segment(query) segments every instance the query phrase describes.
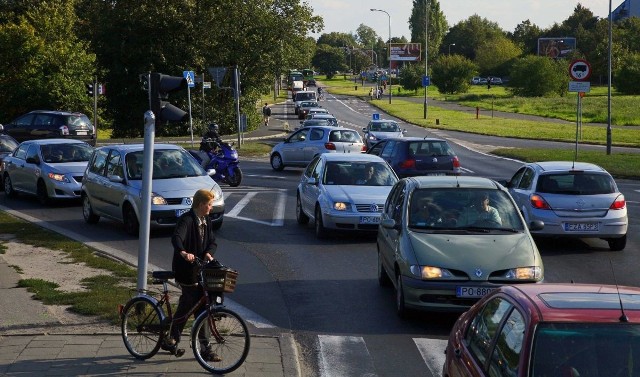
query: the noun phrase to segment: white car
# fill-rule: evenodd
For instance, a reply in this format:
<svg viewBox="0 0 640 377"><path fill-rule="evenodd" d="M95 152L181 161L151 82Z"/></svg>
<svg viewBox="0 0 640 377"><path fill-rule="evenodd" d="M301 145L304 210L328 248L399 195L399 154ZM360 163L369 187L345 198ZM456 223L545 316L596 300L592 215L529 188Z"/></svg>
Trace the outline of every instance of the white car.
<svg viewBox="0 0 640 377"><path fill-rule="evenodd" d="M297 191L296 214L297 222L302 225L307 224L313 217L315 224L315 233L318 238L323 238L328 235L329 229L351 231L377 231L383 207L392 186L398 181L398 177L384 160L377 156L362 154L337 154L322 154L315 157L307 167L300 180Z"/></svg>
<svg viewBox="0 0 640 377"><path fill-rule="evenodd" d="M96 224L102 216L124 223L125 232L132 235L138 235L140 214L142 207L141 201L142 179L143 144L125 144L100 147L96 149L87 167L82 183L82 210L85 221L90 224ZM151 191L151 226L155 228L169 228L174 227L179 216L188 211L191 207L193 196L198 189L210 189L214 195L214 202L210 215L215 230L222 225L224 210L224 198L222 190L210 175L214 171L206 172L191 154L179 146L171 144L156 144L154 148L153 161L153 175Z"/></svg>
<svg viewBox="0 0 640 377"><path fill-rule="evenodd" d="M363 138L368 148L379 141L389 138L396 137L402 137L407 131L400 128L396 121L383 119L381 120L371 120L367 126L362 129L363 133Z"/></svg>

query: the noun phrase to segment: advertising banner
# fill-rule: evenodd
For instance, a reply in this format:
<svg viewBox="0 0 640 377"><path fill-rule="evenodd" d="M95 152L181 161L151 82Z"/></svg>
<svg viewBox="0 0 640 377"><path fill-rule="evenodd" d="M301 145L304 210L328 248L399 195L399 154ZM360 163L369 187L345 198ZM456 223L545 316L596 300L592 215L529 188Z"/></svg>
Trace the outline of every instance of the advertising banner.
<svg viewBox="0 0 640 377"><path fill-rule="evenodd" d="M567 57L576 47L576 38L572 37L560 37L556 38L538 38L538 56L546 56L554 59Z"/></svg>
<svg viewBox="0 0 640 377"><path fill-rule="evenodd" d="M389 60L392 61L421 61L421 43L390 43L390 50L391 48Z"/></svg>

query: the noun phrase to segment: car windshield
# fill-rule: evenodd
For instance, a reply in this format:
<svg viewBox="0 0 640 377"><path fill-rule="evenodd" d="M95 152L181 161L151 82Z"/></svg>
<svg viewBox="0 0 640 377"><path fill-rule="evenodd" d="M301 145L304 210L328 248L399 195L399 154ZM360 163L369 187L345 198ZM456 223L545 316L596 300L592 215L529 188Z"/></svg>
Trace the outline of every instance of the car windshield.
<svg viewBox="0 0 640 377"><path fill-rule="evenodd" d="M331 125L328 120L318 119L314 119L310 120L307 120L302 123L303 128L304 127L317 126L329 126Z"/></svg>
<svg viewBox="0 0 640 377"><path fill-rule="evenodd" d="M455 154L446 141L440 140L424 140L420 141L413 141L409 143L409 151L411 155L416 156L455 156Z"/></svg>
<svg viewBox="0 0 640 377"><path fill-rule="evenodd" d="M514 206L507 193L499 190L482 189L436 188L427 188L423 189L417 189L411 194L408 211L409 215L408 226L417 229L478 230L491 230L524 231L524 225L519 216L517 208Z"/></svg>
<svg viewBox="0 0 640 377"><path fill-rule="evenodd" d="M1 138L0 139L0 152L11 152L17 148L18 144L17 142L12 139L8 137L3 137Z"/></svg>
<svg viewBox="0 0 640 377"><path fill-rule="evenodd" d="M583 172L567 172L559 174L546 174L539 177L537 184L536 191L540 193L547 193L573 195L589 195L608 194L616 192L614 181L609 175L603 174Z"/></svg>
<svg viewBox="0 0 640 377"><path fill-rule="evenodd" d="M400 131L398 125L394 122L383 122L379 123L375 123L371 124L370 129L371 131L378 132L396 132Z"/></svg>
<svg viewBox="0 0 640 377"><path fill-rule="evenodd" d="M186 151L174 149L161 150L154 150L153 163L153 179L165 179L200 176L206 174L203 168ZM142 164L144 151L138 151L127 154L126 158L127 166L127 174L129 179L141 179Z"/></svg>
<svg viewBox="0 0 640 377"><path fill-rule="evenodd" d="M87 162L90 158L94 149L86 143L71 143L69 144L50 144L40 145L43 160L48 163L57 163L80 162Z"/></svg>
<svg viewBox="0 0 640 377"><path fill-rule="evenodd" d="M640 326L636 323L621 323L617 322L604 324L598 323L543 323L538 325L534 338L531 365L531 376L640 376Z"/></svg>
<svg viewBox="0 0 640 377"><path fill-rule="evenodd" d="M362 139L358 133L352 130L343 129L345 130L334 130L330 132L329 139L330 142L343 142L362 143Z"/></svg>
<svg viewBox="0 0 640 377"><path fill-rule="evenodd" d="M382 162L360 162L344 161L336 162L332 161L327 163L323 181L323 185L352 185L375 186L391 186L396 183L397 179L395 175L388 165Z"/></svg>

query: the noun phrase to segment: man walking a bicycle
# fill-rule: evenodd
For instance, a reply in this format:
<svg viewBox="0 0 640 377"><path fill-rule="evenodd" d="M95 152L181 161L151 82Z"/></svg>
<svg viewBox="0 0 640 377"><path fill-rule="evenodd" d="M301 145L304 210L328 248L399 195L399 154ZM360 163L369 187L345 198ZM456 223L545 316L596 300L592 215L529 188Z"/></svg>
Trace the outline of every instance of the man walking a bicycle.
<svg viewBox="0 0 640 377"><path fill-rule="evenodd" d="M208 215L213 205L214 196L212 192L207 189L200 189L194 195L191 210L179 218L172 237L172 244L174 248L174 253L172 263L172 268L175 274L175 281L180 285L182 292L174 317L181 317L187 314L192 307L203 297L203 291L198 285L198 278L199 268L195 262L197 258L207 261L212 261L217 248L211 222ZM184 349L176 349L186 322L172 324L171 337L167 342L170 351L174 351L177 357L184 353ZM202 349L201 355L210 361L221 361L220 357L212 352L208 344L208 339L200 339L202 343L206 343ZM198 317L206 308L204 307L194 313L194 318Z"/></svg>

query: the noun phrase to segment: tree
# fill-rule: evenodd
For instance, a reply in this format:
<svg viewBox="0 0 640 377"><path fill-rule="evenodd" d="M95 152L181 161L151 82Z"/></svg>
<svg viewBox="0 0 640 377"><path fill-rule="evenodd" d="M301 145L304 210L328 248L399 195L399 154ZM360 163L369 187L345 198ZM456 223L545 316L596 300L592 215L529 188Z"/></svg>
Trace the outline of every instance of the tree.
<svg viewBox="0 0 640 377"><path fill-rule="evenodd" d="M483 42L476 51L476 57L475 62L478 67L481 74L485 76L491 75L500 77L509 75L510 68L514 61L522 55L522 50L512 41L505 37L500 36L493 39Z"/></svg>
<svg viewBox="0 0 640 377"><path fill-rule="evenodd" d="M317 41L317 45L325 44L334 47L345 47L359 45L355 37L348 33L332 32L327 34L323 34L319 37Z"/></svg>
<svg viewBox="0 0 640 377"><path fill-rule="evenodd" d="M613 72L614 77L613 78L614 86L616 90L624 94L631 95L636 95L640 94L640 53L636 52L628 53L623 56L619 65Z"/></svg>
<svg viewBox="0 0 640 377"><path fill-rule="evenodd" d="M321 44L317 46L315 57L314 55L312 62L315 67L326 74L329 79L333 77L336 71L342 71L346 69L346 65L344 63L344 50L341 48L335 47L325 44Z"/></svg>
<svg viewBox="0 0 640 377"><path fill-rule="evenodd" d="M360 24L356 31L357 38L359 45L365 48L372 48L378 38L378 37L374 29L370 27L363 24Z"/></svg>
<svg viewBox="0 0 640 377"><path fill-rule="evenodd" d="M92 114L92 100L86 96L86 84L92 82L95 71L95 56L88 52L88 46L80 41L74 33L73 26L77 18L72 2L61 0L30 3L21 8L22 12L14 17L7 17L8 22L0 26L0 43L3 47L0 52L0 111L7 120L33 109L64 109Z"/></svg>
<svg viewBox="0 0 640 377"><path fill-rule="evenodd" d="M428 5L429 10L428 35L428 42L426 45L428 49L428 57L436 56L441 47L445 35L449 26L437 0L413 0L413 6L411 15L409 19L409 27L411 31L411 41L421 43L424 52L425 44L425 32L426 22L425 17L426 13L425 10Z"/></svg>
<svg viewBox="0 0 640 377"><path fill-rule="evenodd" d="M422 77L425 71L424 68L424 64L407 64L400 72L399 83L404 89L408 90L412 90L417 93L418 89L422 87Z"/></svg>
<svg viewBox="0 0 640 377"><path fill-rule="evenodd" d="M431 66L432 68L432 83L437 86L439 91L446 94L463 93L469 90L471 79L477 71L475 64L464 56L455 54L456 55L440 55Z"/></svg>
<svg viewBox="0 0 640 377"><path fill-rule="evenodd" d="M511 71L509 86L513 94L526 97L547 96L562 96L566 94L568 90L569 75L568 74L568 62L562 59L554 60L547 57L529 55L515 62Z"/></svg>
<svg viewBox="0 0 640 377"><path fill-rule="evenodd" d="M531 23L531 21L527 19L516 26L513 33L508 33L508 37L510 37L521 49L524 53L529 54L536 54L538 45L538 37L539 39L543 31L536 25Z"/></svg>
<svg viewBox="0 0 640 377"><path fill-rule="evenodd" d="M456 52L471 60L475 60L475 53L477 49L484 41L494 39L497 37L506 35L496 22L492 22L475 14L453 26L443 40L443 47L455 43L456 47Z"/></svg>

